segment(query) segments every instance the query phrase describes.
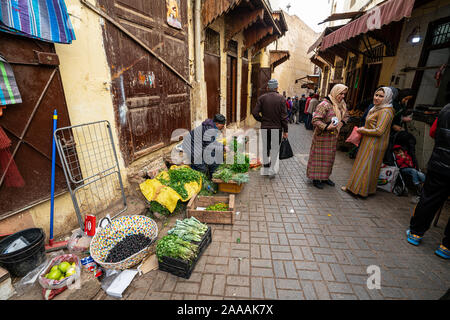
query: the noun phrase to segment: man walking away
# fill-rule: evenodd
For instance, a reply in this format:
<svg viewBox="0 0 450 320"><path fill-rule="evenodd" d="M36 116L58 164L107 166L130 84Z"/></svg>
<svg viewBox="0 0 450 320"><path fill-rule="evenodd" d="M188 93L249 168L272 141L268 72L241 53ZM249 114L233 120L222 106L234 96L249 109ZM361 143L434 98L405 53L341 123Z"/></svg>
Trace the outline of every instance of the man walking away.
<svg viewBox="0 0 450 320"><path fill-rule="evenodd" d="M305 94L302 94L302 96L300 100L299 101L299 121L296 123L304 123L305 117L304 111L305 109L306 99Z"/></svg>
<svg viewBox="0 0 450 320"><path fill-rule="evenodd" d="M252 111L253 116L261 125L260 137L262 138L263 146L263 162L264 166L261 170L261 174L264 175L274 176L278 169L278 154L281 137L283 131L283 138L288 138L288 116L285 98L277 92L278 86L277 80L271 79L268 83L268 92L258 98L256 105Z"/></svg>
<svg viewBox="0 0 450 320"><path fill-rule="evenodd" d="M435 137L435 145L430 159L428 163L428 168L425 182L419 202L416 207L410 221L410 228L407 232L407 240L410 244L419 245L426 231L429 229L434 218L439 209L444 205L450 194L450 104L448 104L440 111L437 121ZM450 218L444 231L444 237L441 245L435 252L435 254L445 259L450 259Z"/></svg>
<svg viewBox="0 0 450 320"><path fill-rule="evenodd" d="M295 118L295 123L298 124L299 122L299 100L298 96L295 96L294 100L293 111L294 117L292 118Z"/></svg>

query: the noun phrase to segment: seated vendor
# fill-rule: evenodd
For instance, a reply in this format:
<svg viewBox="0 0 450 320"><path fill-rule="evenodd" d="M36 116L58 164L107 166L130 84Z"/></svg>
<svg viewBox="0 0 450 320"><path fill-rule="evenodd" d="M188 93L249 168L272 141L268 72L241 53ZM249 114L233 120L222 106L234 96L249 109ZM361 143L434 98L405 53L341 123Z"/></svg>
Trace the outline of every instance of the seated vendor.
<svg viewBox="0 0 450 320"><path fill-rule="evenodd" d="M211 180L212 175L223 162L223 153L224 145L216 140L220 132L225 127L226 119L222 114L216 114L213 119L207 119L199 126L191 131L184 139L182 146L183 151L187 160L190 160L190 165L192 169L202 172Z"/></svg>

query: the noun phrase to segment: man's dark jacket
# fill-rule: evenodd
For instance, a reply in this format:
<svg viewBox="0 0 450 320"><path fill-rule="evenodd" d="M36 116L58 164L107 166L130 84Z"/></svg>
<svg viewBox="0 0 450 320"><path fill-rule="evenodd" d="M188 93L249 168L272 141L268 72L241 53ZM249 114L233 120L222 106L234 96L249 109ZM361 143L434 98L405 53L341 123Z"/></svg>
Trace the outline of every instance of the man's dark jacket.
<svg viewBox="0 0 450 320"><path fill-rule="evenodd" d="M450 178L450 104L448 104L440 111L437 122L437 127L435 137L435 145L430 159L428 163L428 170Z"/></svg>
<svg viewBox="0 0 450 320"><path fill-rule="evenodd" d="M305 112L304 111L306 103L306 98L304 98L302 97L299 101L299 110L301 114Z"/></svg>
<svg viewBox="0 0 450 320"><path fill-rule="evenodd" d="M258 98L256 105L252 111L252 114L257 121L261 123L261 129L283 129L283 132L288 132L288 116L286 104L286 99L276 91L269 91Z"/></svg>

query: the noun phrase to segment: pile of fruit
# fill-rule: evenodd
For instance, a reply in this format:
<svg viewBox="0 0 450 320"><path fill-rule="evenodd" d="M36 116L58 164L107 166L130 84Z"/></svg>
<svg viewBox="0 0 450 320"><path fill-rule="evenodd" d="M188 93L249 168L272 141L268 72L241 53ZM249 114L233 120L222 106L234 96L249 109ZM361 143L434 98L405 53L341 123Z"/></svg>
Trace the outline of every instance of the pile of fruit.
<svg viewBox="0 0 450 320"><path fill-rule="evenodd" d="M106 258L105 262L110 263L116 263L122 261L135 254L139 252L150 245L152 241L152 239L141 234L131 235L127 236L122 240L115 245L109 252Z"/></svg>
<svg viewBox="0 0 450 320"><path fill-rule="evenodd" d="M51 269L45 276L47 279L60 281L76 273L76 266L75 262L71 264L70 262L64 261L58 265L54 265Z"/></svg>

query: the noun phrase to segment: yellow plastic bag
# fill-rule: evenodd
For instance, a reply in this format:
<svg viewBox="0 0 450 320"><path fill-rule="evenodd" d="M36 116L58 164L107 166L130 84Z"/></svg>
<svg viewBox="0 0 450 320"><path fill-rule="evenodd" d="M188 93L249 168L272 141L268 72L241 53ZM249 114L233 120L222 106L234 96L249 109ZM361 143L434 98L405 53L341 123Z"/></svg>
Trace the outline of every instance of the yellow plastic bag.
<svg viewBox="0 0 450 320"><path fill-rule="evenodd" d="M181 200L185 202L189 200L196 194L200 192L202 187L202 179L200 178L198 182L196 181L192 181L184 185L184 187L187 192L187 196L188 197L184 198L173 189L164 185L158 180L161 179L166 181L170 181L170 176L168 171L162 171L158 176L153 179L149 179L142 183L140 186L141 191L145 197L149 201L156 201L162 205L166 208L172 213L175 209L178 201ZM169 170L176 170L185 167L189 168L190 167L185 165L179 166L173 165Z"/></svg>
<svg viewBox="0 0 450 320"><path fill-rule="evenodd" d="M168 209L172 213L175 209L178 201L182 198L176 191L169 187L162 185L161 182L156 179L149 179L139 185L142 193L148 201L156 201Z"/></svg>

